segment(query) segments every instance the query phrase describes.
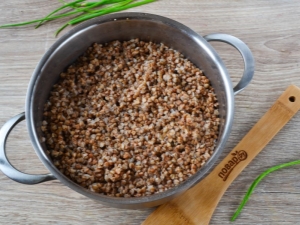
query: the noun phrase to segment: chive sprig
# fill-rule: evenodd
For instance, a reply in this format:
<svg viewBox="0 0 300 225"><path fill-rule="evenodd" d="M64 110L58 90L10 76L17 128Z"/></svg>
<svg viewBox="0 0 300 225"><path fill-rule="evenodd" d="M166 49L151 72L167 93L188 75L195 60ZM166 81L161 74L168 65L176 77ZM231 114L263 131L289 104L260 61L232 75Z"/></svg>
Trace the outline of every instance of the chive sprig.
<svg viewBox="0 0 300 225"><path fill-rule="evenodd" d="M45 17L28 21L16 23L0 25L0 28L9 28L13 27L24 26L38 23L35 28L37 28L49 21L55 20L68 17L73 16L72 18L55 32L56 37L64 28L70 25L74 25L93 18L103 15L120 11L135 7L146 4L156 1L157 0L137 0L139 1L133 0L102 0L90 2L85 0L77 0L70 2L66 2L63 0L59 0L63 5L49 13Z"/></svg>
<svg viewBox="0 0 300 225"><path fill-rule="evenodd" d="M264 178L269 174L280 169L291 166L300 164L300 160L295 160L297 161L294 161L278 165L270 168L258 176L253 182L249 188L242 201L237 209L231 219L231 221L234 221L238 216L245 205L248 201L251 195L256 187L262 180Z"/></svg>

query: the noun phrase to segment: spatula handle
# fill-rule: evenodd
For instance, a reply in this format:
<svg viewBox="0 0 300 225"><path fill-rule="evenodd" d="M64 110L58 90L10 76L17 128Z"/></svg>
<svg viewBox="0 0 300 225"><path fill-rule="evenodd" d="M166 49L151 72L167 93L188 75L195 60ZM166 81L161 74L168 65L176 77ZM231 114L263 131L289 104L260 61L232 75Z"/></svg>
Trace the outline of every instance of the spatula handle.
<svg viewBox="0 0 300 225"><path fill-rule="evenodd" d="M176 225L186 224L193 225L208 224L215 209L219 201L229 186L240 173L271 140L279 131L297 112L300 108L300 89L292 84L277 100L271 108L267 112L254 126L231 152L227 156L208 176L195 186L169 202L161 206L155 211L144 221L143 225L165 225L169 224Z"/></svg>
<svg viewBox="0 0 300 225"><path fill-rule="evenodd" d="M300 89L294 85L290 85L287 89L277 100L269 110L265 114L244 137L238 144L227 156L213 171L211 175L221 184L225 183L224 188L229 186L241 172L256 156L272 139L281 129L297 112L300 108Z"/></svg>

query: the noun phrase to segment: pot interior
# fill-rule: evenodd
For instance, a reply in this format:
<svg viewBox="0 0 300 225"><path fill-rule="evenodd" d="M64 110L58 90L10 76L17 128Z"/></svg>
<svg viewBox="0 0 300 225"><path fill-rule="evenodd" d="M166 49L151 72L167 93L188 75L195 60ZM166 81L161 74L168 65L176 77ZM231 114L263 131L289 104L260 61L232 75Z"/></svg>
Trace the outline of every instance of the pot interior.
<svg viewBox="0 0 300 225"><path fill-rule="evenodd" d="M203 168L181 185L164 193L146 197L144 200L134 202L139 207L161 204L173 195L185 190L201 179L204 175L211 167L221 152L228 137L232 121L233 107L233 94L231 84L225 68L219 57L208 43L200 36L188 28L174 21L163 17L139 13L122 13L108 16L93 20L79 26L60 39L50 48L37 67L33 75L30 86L28 90L26 116L30 115L29 130L37 153L49 170L58 178L73 189L77 185L61 174L54 166L51 161L45 153L46 146L39 140L42 140L41 124L43 115L43 108L46 101L53 86L57 81L61 73L81 55L94 43L104 43L116 40L122 41L137 38L144 41L150 41L158 43L162 43L180 52L187 58L203 71L210 81L215 90L219 103L219 110L221 119L219 136L217 146L213 155ZM86 194L87 190L81 190L77 184L78 191L93 198L97 194L92 193ZM128 202L123 204L133 204Z"/></svg>

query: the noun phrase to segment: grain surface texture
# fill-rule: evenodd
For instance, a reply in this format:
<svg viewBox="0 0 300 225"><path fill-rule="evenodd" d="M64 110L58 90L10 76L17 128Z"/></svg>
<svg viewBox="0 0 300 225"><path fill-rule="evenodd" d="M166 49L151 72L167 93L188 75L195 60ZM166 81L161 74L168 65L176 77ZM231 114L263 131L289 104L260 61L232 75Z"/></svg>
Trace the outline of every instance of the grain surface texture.
<svg viewBox="0 0 300 225"><path fill-rule="evenodd" d="M230 136L220 160L226 156L290 84L300 85L300 2L296 0L246 0L242 1L216 0L160 0L151 4L128 10L157 14L168 17L186 25L201 35L213 33L225 33L233 35L244 41L253 53L256 63L254 79L246 89L235 97L235 119ZM154 209L128 210L108 207L78 194L58 181L54 181L30 186L17 183L9 179L0 172L0 224L68 224L135 225L140 224ZM32 72L43 55L56 40L54 32L65 20L49 23L35 30L32 26L0 30L0 127L11 117L24 111L26 91ZM285 225L300 224L300 186L299 175L300 165L272 173L259 185L240 216L234 224L272 224ZM211 225L230 224L229 220L250 184L261 172L274 165L300 159L300 114L298 113L278 134L271 142L231 185L221 200L211 220ZM7 150L10 161L20 170L29 173L37 174L48 172L34 152L29 139L25 122L21 122L13 131L8 141ZM46 1L30 0L2 0L0 10L0 24L29 20L46 14L61 4L55 0ZM211 43L222 58L230 74L233 84L238 82L243 71L243 62L238 52L228 45L221 43Z"/></svg>

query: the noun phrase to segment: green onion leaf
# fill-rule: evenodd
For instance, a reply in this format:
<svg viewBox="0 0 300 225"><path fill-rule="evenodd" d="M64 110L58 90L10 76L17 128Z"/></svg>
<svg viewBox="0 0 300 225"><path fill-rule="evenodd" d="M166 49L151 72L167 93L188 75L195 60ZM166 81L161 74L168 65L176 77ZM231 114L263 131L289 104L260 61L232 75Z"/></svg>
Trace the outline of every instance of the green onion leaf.
<svg viewBox="0 0 300 225"><path fill-rule="evenodd" d="M231 219L231 221L233 221L237 218L240 213L242 209L245 205L249 199L255 188L261 181L261 180L269 174L279 169L291 166L300 164L300 160L296 160L298 161L294 161L287 163L281 164L270 168L257 177L251 185L244 197L240 205L235 212Z"/></svg>
<svg viewBox="0 0 300 225"><path fill-rule="evenodd" d="M93 14L84 15L80 17L74 19L68 22L68 24L73 25L78 24L76 23L82 22L89 19L102 15L123 10L131 8L145 4L146 4L156 1L154 0L144 0L137 2L136 2L129 4L127 4L133 1L131 0L125 0L124 3L122 3L116 4L107 8L103 8L102 10L96 11L95 10Z"/></svg>
<svg viewBox="0 0 300 225"><path fill-rule="evenodd" d="M36 29L37 28L46 22L74 15L79 14L72 19L67 23L57 30L56 35L60 33L63 29L69 25L73 25L95 17L127 9L149 3L156 1L157 0L143 0L139 1L129 0L103 0L91 2L86 2L86 0L76 0L68 3L63 0L57 0L62 3L62 6L49 13L49 14L42 18L18 23L0 25L0 28L5 28L21 26L37 23ZM66 12L58 13L63 10L67 10ZM109 6L102 7L107 4Z"/></svg>
<svg viewBox="0 0 300 225"><path fill-rule="evenodd" d="M42 25L42 24L45 20L45 19L49 18L49 17L65 8L70 7L86 0L76 0L78 1L74 1L67 4L65 4L62 6L58 8L50 13L45 17L44 16L44 20L39 23L35 28L37 28Z"/></svg>
<svg viewBox="0 0 300 225"><path fill-rule="evenodd" d="M92 11L94 12L86 15L84 15L79 17L72 20L68 22L68 24L73 25L95 17L109 13L114 12L114 9L121 6L128 4L134 0L126 0L124 1L119 2L121 3L117 3L111 6L106 7L96 11L97 10Z"/></svg>

